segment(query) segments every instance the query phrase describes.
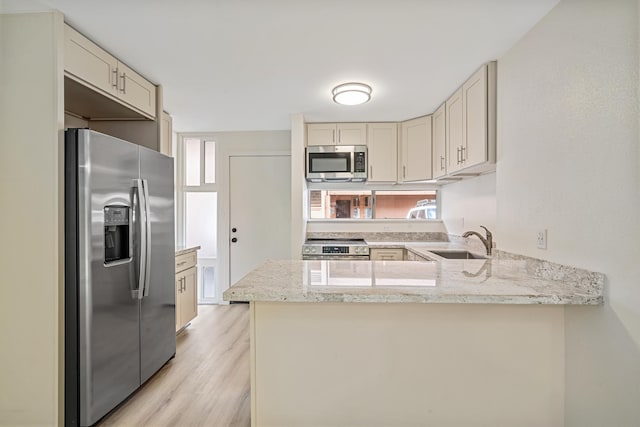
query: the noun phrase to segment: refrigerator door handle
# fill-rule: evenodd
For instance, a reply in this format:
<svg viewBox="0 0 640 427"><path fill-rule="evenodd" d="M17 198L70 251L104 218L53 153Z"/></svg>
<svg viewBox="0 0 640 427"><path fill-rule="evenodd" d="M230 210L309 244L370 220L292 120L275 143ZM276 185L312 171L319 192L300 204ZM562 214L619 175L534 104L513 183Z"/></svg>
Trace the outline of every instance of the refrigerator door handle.
<svg viewBox="0 0 640 427"><path fill-rule="evenodd" d="M143 292L143 296L148 296L150 288L151 266L151 256L150 252L151 242L151 222L149 202L149 185L147 179L142 179L144 199L143 203L145 214L145 234L144 238L145 254L144 260L145 264L145 276Z"/></svg>
<svg viewBox="0 0 640 427"><path fill-rule="evenodd" d="M133 185L137 194L137 206L135 206L137 221L139 225L140 232L138 236L139 256L138 262L139 270L138 286L134 293L134 299L142 299L144 290L146 275L147 242L147 213L145 208L146 204L143 179L135 179Z"/></svg>

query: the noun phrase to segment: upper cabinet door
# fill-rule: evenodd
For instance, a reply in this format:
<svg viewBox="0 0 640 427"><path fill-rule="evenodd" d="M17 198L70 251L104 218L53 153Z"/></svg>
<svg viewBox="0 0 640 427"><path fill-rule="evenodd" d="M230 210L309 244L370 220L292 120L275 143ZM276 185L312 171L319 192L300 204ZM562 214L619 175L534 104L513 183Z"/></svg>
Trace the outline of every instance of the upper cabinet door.
<svg viewBox="0 0 640 427"><path fill-rule="evenodd" d="M336 145L337 132L336 131L336 124L334 123L326 124L328 123L312 123L307 125L307 146L332 145Z"/></svg>
<svg viewBox="0 0 640 427"><path fill-rule="evenodd" d="M432 116L426 116L404 122L401 124L402 142L402 169L400 172L400 177L402 182L430 180L432 177Z"/></svg>
<svg viewBox="0 0 640 427"><path fill-rule="evenodd" d="M369 171L368 176L368 182L397 182L397 154L398 150L397 139L397 123L372 123L367 125L367 140Z"/></svg>
<svg viewBox="0 0 640 427"><path fill-rule="evenodd" d="M464 144L463 125L463 112L462 87L446 101L445 105L446 141L447 151L446 155L447 159L447 172L452 173L462 168L462 149Z"/></svg>
<svg viewBox="0 0 640 427"><path fill-rule="evenodd" d="M118 64L117 59L112 56L85 37L69 26L65 25L64 33L65 37L64 66L66 72L84 83L110 94L117 96L117 68Z"/></svg>
<svg viewBox="0 0 640 427"><path fill-rule="evenodd" d="M366 123L338 123L336 127L337 129L338 135L336 140L336 144L341 145L366 145L367 140L366 127Z"/></svg>
<svg viewBox="0 0 640 427"><path fill-rule="evenodd" d="M432 170L434 179L441 177L447 174L446 161L447 158L446 153L446 124L445 115L446 108L444 103L436 111L432 116L433 126L432 132L433 136L432 145L433 143Z"/></svg>
<svg viewBox="0 0 640 427"><path fill-rule="evenodd" d="M487 161L487 67L483 66L463 84L462 90L463 106L463 122L465 126L463 128L463 139L465 143L462 155L462 159L464 167L475 165Z"/></svg>
<svg viewBox="0 0 640 427"><path fill-rule="evenodd" d="M156 113L156 87L130 68L124 64L119 62L118 65L118 84L119 98L130 105L143 111L151 116L155 117Z"/></svg>
<svg viewBox="0 0 640 427"><path fill-rule="evenodd" d="M311 123L307 125L307 146L328 145L366 145L366 123Z"/></svg>

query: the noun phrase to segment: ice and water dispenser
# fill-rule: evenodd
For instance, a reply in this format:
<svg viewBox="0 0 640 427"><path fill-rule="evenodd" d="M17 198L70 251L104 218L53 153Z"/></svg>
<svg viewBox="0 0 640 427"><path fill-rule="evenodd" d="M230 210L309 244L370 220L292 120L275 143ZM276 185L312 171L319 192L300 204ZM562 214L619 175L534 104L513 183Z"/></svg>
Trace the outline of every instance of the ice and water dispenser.
<svg viewBox="0 0 640 427"><path fill-rule="evenodd" d="M125 206L104 206L104 262L106 264L122 260L126 260L130 258L129 217L129 207Z"/></svg>

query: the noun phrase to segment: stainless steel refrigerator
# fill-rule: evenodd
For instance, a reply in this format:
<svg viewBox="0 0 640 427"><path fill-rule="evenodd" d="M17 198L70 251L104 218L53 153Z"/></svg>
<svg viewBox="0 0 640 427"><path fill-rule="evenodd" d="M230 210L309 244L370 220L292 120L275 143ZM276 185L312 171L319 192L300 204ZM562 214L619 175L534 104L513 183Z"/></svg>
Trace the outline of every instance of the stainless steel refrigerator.
<svg viewBox="0 0 640 427"><path fill-rule="evenodd" d="M106 135L85 129L68 129L65 134L65 425L93 425L130 395L175 355L175 264L173 159L149 149Z"/></svg>

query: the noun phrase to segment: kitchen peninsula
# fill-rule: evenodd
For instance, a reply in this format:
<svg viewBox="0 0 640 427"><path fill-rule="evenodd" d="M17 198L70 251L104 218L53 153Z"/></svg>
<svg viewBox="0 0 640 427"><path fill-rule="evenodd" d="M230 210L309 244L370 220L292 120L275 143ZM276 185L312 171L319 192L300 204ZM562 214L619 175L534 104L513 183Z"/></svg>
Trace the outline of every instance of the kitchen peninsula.
<svg viewBox="0 0 640 427"><path fill-rule="evenodd" d="M252 393L252 425L305 426L425 425L562 426L564 421L564 305L585 305L585 311L602 304L604 275L500 252L490 259L423 261L267 261L225 292L225 301L250 301ZM430 248L412 248L428 258Z"/></svg>

